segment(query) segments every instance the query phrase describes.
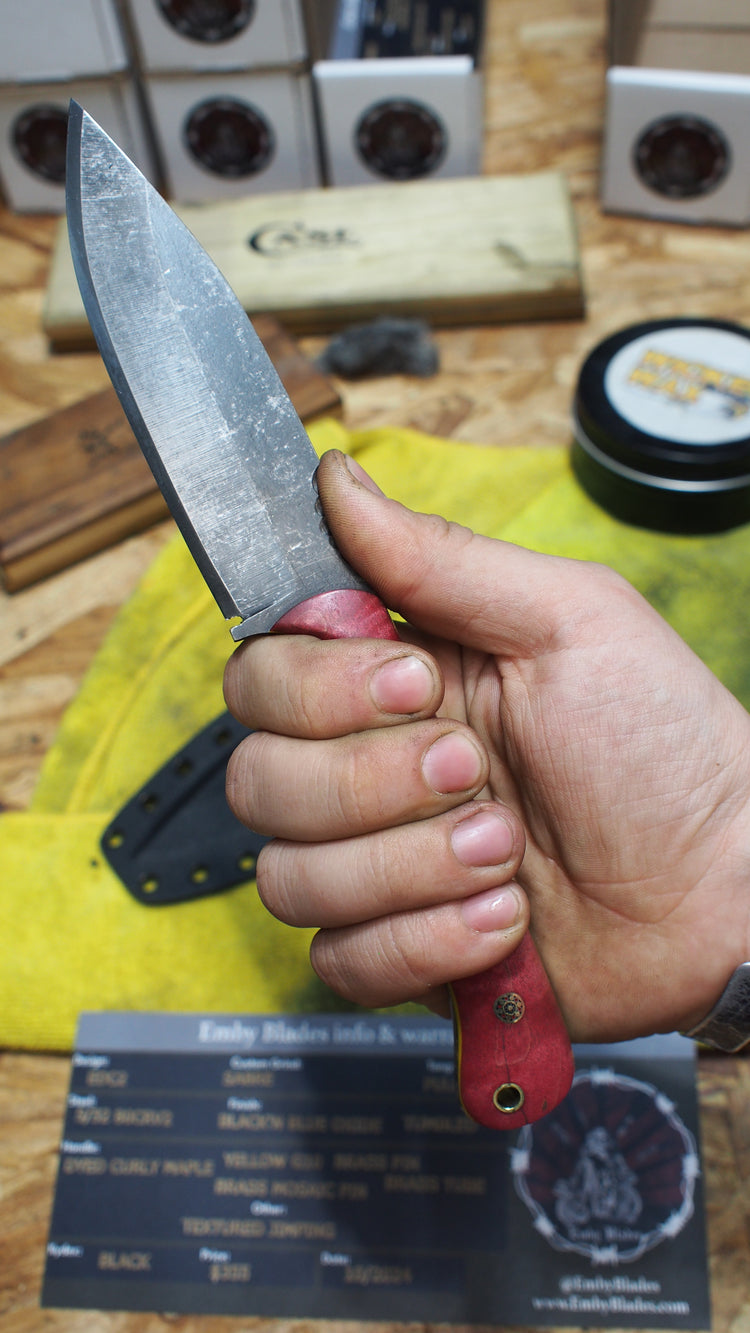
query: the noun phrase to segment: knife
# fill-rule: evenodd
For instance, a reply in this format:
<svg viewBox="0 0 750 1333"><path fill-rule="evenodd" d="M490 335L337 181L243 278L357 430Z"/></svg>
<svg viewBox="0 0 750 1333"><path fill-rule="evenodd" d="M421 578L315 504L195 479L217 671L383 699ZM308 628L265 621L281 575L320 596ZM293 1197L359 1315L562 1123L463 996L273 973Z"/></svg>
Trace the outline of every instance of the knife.
<svg viewBox="0 0 750 1333"><path fill-rule="evenodd" d="M308 633L324 638L358 637L399 638L385 606L340 556L325 525L314 478L319 459L248 317L222 275L172 209L82 107L72 101L69 111L66 198L71 251L84 306L101 354L130 425L190 551L237 640L263 632ZM459 1095L468 1116L488 1127L514 1129L541 1118L565 1097L573 1077L573 1060L566 1026L529 933L509 959L483 974L451 983Z"/></svg>

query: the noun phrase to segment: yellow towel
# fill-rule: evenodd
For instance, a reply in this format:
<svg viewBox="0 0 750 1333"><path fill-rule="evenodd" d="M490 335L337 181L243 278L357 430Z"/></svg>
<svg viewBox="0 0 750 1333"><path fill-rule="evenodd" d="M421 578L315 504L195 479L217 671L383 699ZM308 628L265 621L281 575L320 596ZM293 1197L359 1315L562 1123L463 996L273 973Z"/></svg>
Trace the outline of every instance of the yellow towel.
<svg viewBox="0 0 750 1333"><path fill-rule="evenodd" d="M100 854L99 837L115 812L179 746L222 710L221 673L233 644L224 622L179 536L162 552L111 629L49 751L30 810L0 816L0 893L4 939L0 977L0 1045L69 1050L81 1009L264 1011L330 1008L333 999L316 980L306 957L311 932L291 930L273 921L258 902L253 883L192 903L157 908L141 906L131 898ZM750 527L710 538L676 538L643 532L612 521L582 493L571 475L565 448L493 449L435 439L405 430L347 431L334 421L319 423L310 431L317 451L339 446L356 455L385 491L417 509L439 512L486 533L546 551L604 561L618 569L644 593L748 707L749 702Z"/></svg>

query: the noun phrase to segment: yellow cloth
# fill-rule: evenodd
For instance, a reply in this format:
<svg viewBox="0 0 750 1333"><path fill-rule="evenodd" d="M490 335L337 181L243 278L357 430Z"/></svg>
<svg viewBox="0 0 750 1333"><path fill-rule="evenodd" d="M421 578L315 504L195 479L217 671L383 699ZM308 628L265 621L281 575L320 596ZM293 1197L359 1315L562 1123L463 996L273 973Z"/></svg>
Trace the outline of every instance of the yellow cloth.
<svg viewBox="0 0 750 1333"><path fill-rule="evenodd" d="M222 710L221 672L233 645L228 630L179 536L161 553L109 633L49 752L29 811L0 816L0 897L3 925L2 967L0 971L0 1044L25 1048L71 1049L78 1012L84 1009L271 1011L330 1007L331 997L316 980L307 960L310 932L287 929L271 919L259 903L252 883L196 902L160 908L141 906L132 899L100 854L99 837L115 812L179 746ZM492 449L439 440L403 430L348 432L334 421L319 423L310 431L317 450L340 447L356 455L385 491L417 509L439 512L485 533L549 552L599 560L616 567L644 593L748 707L750 703L749 642L750 527L710 538L676 538L643 532L612 521L581 492L570 473L566 449Z"/></svg>

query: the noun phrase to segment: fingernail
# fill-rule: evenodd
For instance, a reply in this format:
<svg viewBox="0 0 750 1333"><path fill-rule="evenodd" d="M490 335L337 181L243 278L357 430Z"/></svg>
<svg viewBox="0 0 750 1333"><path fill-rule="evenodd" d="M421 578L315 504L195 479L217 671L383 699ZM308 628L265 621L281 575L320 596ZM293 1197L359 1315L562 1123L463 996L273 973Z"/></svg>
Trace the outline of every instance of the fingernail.
<svg viewBox="0 0 750 1333"><path fill-rule="evenodd" d="M452 848L458 860L467 867L481 867L504 864L511 856L514 844L514 833L507 821L499 812L485 810L463 820L454 827L451 836Z"/></svg>
<svg viewBox="0 0 750 1333"><path fill-rule="evenodd" d="M440 737L425 753L422 763L423 774L430 787L438 794L448 794L468 790L476 786L482 776L484 769L483 757L474 742L464 732L451 732Z"/></svg>
<svg viewBox="0 0 750 1333"><path fill-rule="evenodd" d="M521 913L521 899L513 886L505 885L500 888L494 888L465 900L461 904L461 911L464 921L470 929L479 932L489 932L509 929L515 924Z"/></svg>
<svg viewBox="0 0 750 1333"><path fill-rule="evenodd" d="M433 676L425 662L415 656L403 656L386 662L375 671L370 682L371 697L378 708L384 712L398 714L410 714L420 711L427 706L433 696L434 690Z"/></svg>
<svg viewBox="0 0 750 1333"><path fill-rule="evenodd" d="M343 456L348 470L354 479L373 493L379 495L385 494L377 485L365 470L355 459L348 455L344 454Z"/></svg>

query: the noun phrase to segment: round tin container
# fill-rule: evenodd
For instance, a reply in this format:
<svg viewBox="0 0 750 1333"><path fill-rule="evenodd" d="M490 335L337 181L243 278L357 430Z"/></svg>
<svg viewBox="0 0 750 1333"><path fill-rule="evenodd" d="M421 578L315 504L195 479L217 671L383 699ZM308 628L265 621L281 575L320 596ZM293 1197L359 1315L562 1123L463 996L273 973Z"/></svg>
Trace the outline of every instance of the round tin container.
<svg viewBox="0 0 750 1333"><path fill-rule="evenodd" d="M630 326L595 346L580 371L575 399L572 462L578 480L595 501L619 519L638 526L676 533L716 532L750 521L750 331L730 322L684 318L655 321Z"/></svg>

